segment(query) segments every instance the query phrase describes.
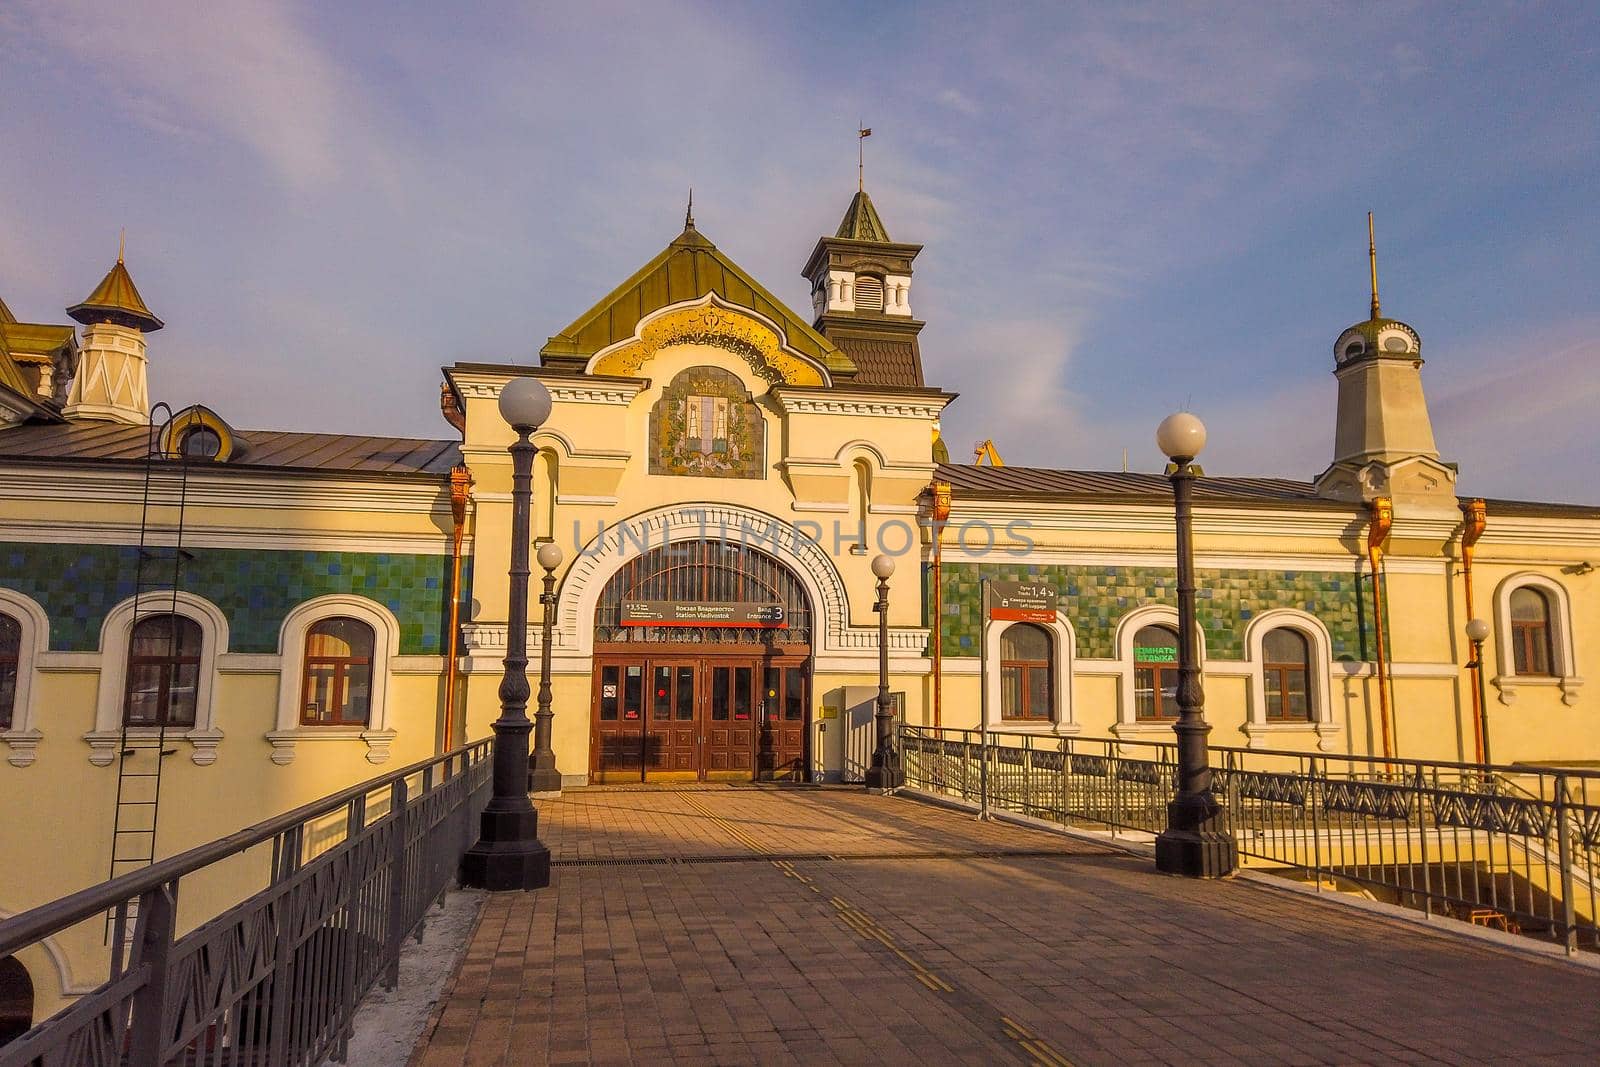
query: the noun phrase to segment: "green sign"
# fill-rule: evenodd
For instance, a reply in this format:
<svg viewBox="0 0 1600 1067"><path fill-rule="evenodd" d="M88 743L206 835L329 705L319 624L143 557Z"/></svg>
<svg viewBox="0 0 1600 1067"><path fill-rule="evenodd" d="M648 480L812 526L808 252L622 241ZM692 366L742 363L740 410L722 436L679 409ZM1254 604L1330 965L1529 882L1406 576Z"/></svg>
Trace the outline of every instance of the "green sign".
<svg viewBox="0 0 1600 1067"><path fill-rule="evenodd" d="M1175 646L1135 646L1134 651L1135 662L1146 663L1176 663L1178 650Z"/></svg>

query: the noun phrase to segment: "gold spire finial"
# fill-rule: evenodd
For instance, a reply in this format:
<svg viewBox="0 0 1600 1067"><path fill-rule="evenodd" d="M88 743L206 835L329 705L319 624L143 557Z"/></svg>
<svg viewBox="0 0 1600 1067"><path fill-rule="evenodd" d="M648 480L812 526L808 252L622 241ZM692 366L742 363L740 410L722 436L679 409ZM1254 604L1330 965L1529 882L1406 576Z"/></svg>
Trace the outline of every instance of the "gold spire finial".
<svg viewBox="0 0 1600 1067"><path fill-rule="evenodd" d="M119 241L119 252L117 262L120 264L124 262L125 248L125 241L126 231L124 226L121 230Z"/></svg>
<svg viewBox="0 0 1600 1067"><path fill-rule="evenodd" d="M1368 216L1369 240L1369 257L1371 288L1371 318L1375 320L1381 317L1378 283L1373 214L1369 211Z"/></svg>
<svg viewBox="0 0 1600 1067"><path fill-rule="evenodd" d="M858 192L864 191L864 139L872 135L871 128L864 127L858 120Z"/></svg>

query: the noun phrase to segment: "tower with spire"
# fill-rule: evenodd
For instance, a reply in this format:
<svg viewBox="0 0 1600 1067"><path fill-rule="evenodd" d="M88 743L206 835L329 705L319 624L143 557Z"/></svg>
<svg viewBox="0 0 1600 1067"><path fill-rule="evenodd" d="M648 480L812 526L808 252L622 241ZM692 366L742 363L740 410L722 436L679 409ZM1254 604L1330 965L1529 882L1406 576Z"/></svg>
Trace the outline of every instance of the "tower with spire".
<svg viewBox="0 0 1600 1067"><path fill-rule="evenodd" d="M923 323L913 318L911 302L912 263L922 246L892 242L871 199L862 186L853 197L834 236L820 238L801 273L810 281L815 328L851 357L859 369L858 384L924 386L918 339Z"/></svg>
<svg viewBox="0 0 1600 1067"><path fill-rule="evenodd" d="M1333 464L1316 480L1319 494L1336 499L1364 502L1380 496L1418 503L1436 503L1454 509L1455 468L1439 459L1421 380L1420 336L1409 324L1382 315L1378 286L1376 250L1372 217L1369 212L1370 317L1344 330L1334 346L1335 374L1339 386Z"/></svg>
<svg viewBox="0 0 1600 1067"><path fill-rule="evenodd" d="M149 422L146 347L145 335L160 329L165 325L148 309L125 266L125 244L114 266L85 300L67 310L68 315L85 326L80 347L80 362L63 413L68 419L88 419L140 424Z"/></svg>

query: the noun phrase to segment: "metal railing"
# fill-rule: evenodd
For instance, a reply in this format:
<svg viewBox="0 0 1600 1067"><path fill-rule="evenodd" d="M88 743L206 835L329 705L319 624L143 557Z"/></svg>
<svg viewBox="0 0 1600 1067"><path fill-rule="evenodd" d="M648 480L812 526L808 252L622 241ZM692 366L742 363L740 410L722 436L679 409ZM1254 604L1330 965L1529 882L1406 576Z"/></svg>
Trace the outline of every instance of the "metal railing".
<svg viewBox="0 0 1600 1067"><path fill-rule="evenodd" d="M93 923L96 942L106 912L114 928L107 980L0 1049L0 1067L72 1065L315 1065L331 1054L342 1058L357 1004L380 979L391 989L398 982L400 949L455 876L462 853L471 843L491 786L491 741L485 740L381 776L217 840L0 922L0 959L62 937L82 943L85 924ZM238 900L212 915L179 914L179 895L186 884L205 900Z"/></svg>
<svg viewBox="0 0 1600 1067"><path fill-rule="evenodd" d="M1501 929L1555 938L1569 951L1600 948L1600 772L1212 747L1213 790L1241 855L1251 866L1297 868L1320 888L1336 888ZM1012 734L991 731L984 746L977 731L903 726L900 744L908 786L1055 822L1153 834L1164 829L1176 771L1176 749L1172 743Z"/></svg>

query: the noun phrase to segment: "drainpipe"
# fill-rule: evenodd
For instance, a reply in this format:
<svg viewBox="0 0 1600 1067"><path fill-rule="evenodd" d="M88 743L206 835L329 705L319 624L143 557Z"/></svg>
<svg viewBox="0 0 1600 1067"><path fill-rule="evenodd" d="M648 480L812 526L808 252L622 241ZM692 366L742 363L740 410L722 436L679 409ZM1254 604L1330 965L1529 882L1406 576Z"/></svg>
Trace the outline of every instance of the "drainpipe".
<svg viewBox="0 0 1600 1067"><path fill-rule="evenodd" d="M933 679L933 724L936 729L942 728L942 530L950 515L953 492L951 484L935 480L930 487L932 495L932 532L933 536L932 569L933 594L932 599L933 622L932 631L933 655L932 671Z"/></svg>
<svg viewBox="0 0 1600 1067"><path fill-rule="evenodd" d="M1380 496L1369 502L1371 517L1368 533L1367 553L1372 582L1376 647L1376 663L1380 710L1383 753L1386 759L1394 756L1391 735L1389 683L1385 650L1384 599L1381 578L1383 547L1392 526L1393 514L1392 499Z"/></svg>
<svg viewBox="0 0 1600 1067"><path fill-rule="evenodd" d="M1469 622L1477 618L1474 608L1474 591L1472 571L1475 546L1486 528L1486 503L1482 498L1462 502L1463 521L1461 538L1466 616ZM1471 685L1476 758L1480 766L1486 762L1486 741L1484 729L1482 698L1482 655L1474 655L1471 667Z"/></svg>
<svg viewBox="0 0 1600 1067"><path fill-rule="evenodd" d="M464 463L451 468L450 491L453 523L451 595L448 628L445 651L447 660L443 747L442 751L449 751L454 745L456 698L459 669L458 642L461 592L462 552L467 507L473 482L469 469Z"/></svg>

